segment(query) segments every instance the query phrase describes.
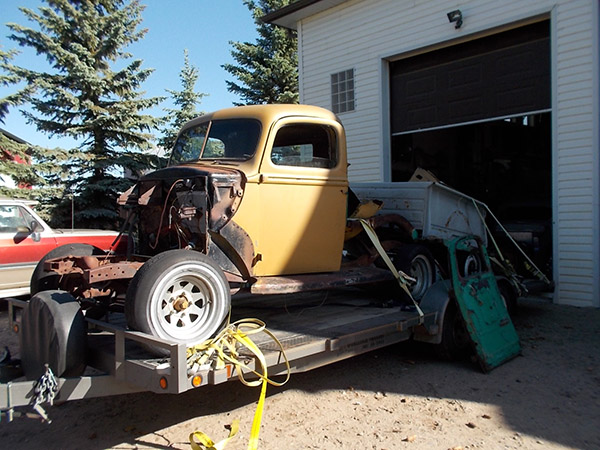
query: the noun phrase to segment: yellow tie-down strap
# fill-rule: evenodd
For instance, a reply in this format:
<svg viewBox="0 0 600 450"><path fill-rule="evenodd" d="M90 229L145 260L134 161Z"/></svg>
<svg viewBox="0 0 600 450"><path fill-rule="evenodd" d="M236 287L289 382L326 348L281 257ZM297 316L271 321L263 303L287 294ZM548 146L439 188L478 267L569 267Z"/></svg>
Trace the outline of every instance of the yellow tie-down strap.
<svg viewBox="0 0 600 450"><path fill-rule="evenodd" d="M266 328L265 323L258 319L243 319L229 325L214 338L208 340L201 344L187 349L187 359L188 367L207 364L211 361L216 369L224 368L227 363L232 364L235 368L238 378L244 385L252 387L261 386L260 396L253 420L248 448L250 450L258 449L258 439L265 401L267 384L278 386L284 385L290 378L290 365L282 345L276 337ZM277 345L285 361L287 372L285 380L281 382L276 382L268 378L266 359L262 352L249 336L261 332L267 334ZM231 425L229 436L221 441L216 443L200 430L190 434L189 438L192 450L222 450L239 429L239 421L235 420ZM246 365L240 360L238 350L242 347L248 348L258 362L258 368L254 369ZM257 380L248 380L244 377L244 373L256 375Z"/></svg>
<svg viewBox="0 0 600 450"><path fill-rule="evenodd" d="M375 231L368 220L360 218L359 220L377 251L387 266L393 274L400 286L412 301L420 317L420 323L423 323L424 318L424 314L418 304L413 297L409 289L407 279L411 278L402 272L397 270L393 263L385 251Z"/></svg>

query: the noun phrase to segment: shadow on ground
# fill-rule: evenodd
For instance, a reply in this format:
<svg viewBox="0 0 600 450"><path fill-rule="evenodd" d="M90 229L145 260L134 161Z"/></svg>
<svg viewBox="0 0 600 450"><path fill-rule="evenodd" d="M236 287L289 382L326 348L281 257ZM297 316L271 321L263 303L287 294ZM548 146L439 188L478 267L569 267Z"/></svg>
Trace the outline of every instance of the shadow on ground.
<svg viewBox="0 0 600 450"><path fill-rule="evenodd" d="M533 436L565 446L579 448L600 448L599 426L600 417L600 310L560 306L533 299L524 301L515 322L523 348L523 355L486 374L481 373L472 362L445 362L437 360L425 347L409 343L393 346L303 374L295 374L287 385L281 388L270 387L267 394L272 398L291 390L317 394L324 391L346 389L448 399L492 404L500 409L508 427L516 432ZM176 396L145 393L77 401L49 408L53 423L48 425L33 419L20 418L11 423L0 425L0 440L5 448L28 448L33 445L61 449L78 448L84 438L85 448L102 449L129 442L134 448L140 437L197 417L228 413L256 402L259 391L232 382L221 385L205 387ZM178 448L184 448L187 435L195 429L189 428L177 443L164 439L164 445L143 442L145 448L168 448L176 444ZM68 436L79 436L79 444L72 447Z"/></svg>

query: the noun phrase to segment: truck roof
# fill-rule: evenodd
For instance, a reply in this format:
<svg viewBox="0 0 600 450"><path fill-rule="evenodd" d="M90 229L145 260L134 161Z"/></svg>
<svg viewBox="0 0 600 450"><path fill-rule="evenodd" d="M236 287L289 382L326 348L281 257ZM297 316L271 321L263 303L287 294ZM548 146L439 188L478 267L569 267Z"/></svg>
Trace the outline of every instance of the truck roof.
<svg viewBox="0 0 600 450"><path fill-rule="evenodd" d="M188 122L184 128L200 123L215 119L250 118L257 119L264 123L273 123L281 118L293 116L299 116L312 117L340 121L334 113L324 108L315 106L295 104L263 104L261 105L252 105L232 107L205 114Z"/></svg>

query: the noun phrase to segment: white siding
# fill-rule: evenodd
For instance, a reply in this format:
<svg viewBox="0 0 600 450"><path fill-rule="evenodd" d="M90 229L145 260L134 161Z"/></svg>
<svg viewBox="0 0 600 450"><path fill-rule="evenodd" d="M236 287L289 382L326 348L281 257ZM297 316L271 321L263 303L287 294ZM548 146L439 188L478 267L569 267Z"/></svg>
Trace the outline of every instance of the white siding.
<svg viewBox="0 0 600 450"><path fill-rule="evenodd" d="M598 145L598 75L598 0L470 0L457 1L435 0L351 0L303 20L298 24L301 77L301 102L331 108L330 74L351 68L355 70L355 111L339 115L347 131L351 182L389 181L388 84L385 61L475 38L542 17L551 19L553 143L554 264L557 302L600 307L599 275L600 267ZM446 13L460 7L465 23L458 31L447 20Z"/></svg>
<svg viewBox="0 0 600 450"><path fill-rule="evenodd" d="M557 299L561 302L584 306L599 306L598 277L598 255L600 247L598 240L598 182L597 133L598 121L597 110L598 58L593 36L597 35L598 10L596 1L582 1L558 3L552 17L554 60L553 74L555 90L554 105L554 186L555 260L554 264L557 275Z"/></svg>

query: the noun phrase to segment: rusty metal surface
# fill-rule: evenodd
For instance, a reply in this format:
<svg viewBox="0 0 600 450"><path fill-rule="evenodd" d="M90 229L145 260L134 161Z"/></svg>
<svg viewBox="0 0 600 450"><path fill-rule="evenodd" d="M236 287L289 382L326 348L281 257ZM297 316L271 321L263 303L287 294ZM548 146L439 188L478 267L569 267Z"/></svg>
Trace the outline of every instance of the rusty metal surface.
<svg viewBox="0 0 600 450"><path fill-rule="evenodd" d="M256 282L250 287L250 292L254 294L272 294L293 293L316 290L328 289L347 286L394 280L393 274L388 270L371 267L363 267L359 268L344 269L337 272L316 274L310 274L280 277L274 276L264 277L258 278Z"/></svg>
<svg viewBox="0 0 600 450"><path fill-rule="evenodd" d="M197 163L193 166L178 166L162 169L147 175L140 180L138 193L132 193L142 198L141 192L147 192L151 189L150 197L160 204L164 201L169 203L169 194L174 193L182 193L198 191L206 192L210 206L205 207L210 211L198 211L198 214L208 213L208 225L210 230L217 231L225 225L235 213L243 196L245 183L245 175L240 171L230 168ZM189 209L185 215L189 217ZM158 185L162 189L155 189ZM153 203L150 199L147 204Z"/></svg>
<svg viewBox="0 0 600 450"><path fill-rule="evenodd" d="M404 231L408 237L412 238L415 229L411 223L411 222L401 215L397 214L384 214L373 217L369 221L374 229L377 229L383 226L395 225L399 228Z"/></svg>
<svg viewBox="0 0 600 450"><path fill-rule="evenodd" d="M254 246L250 237L247 232L234 221L230 221L227 225L222 228L219 233L210 232L212 244L213 242L236 268L235 272L247 280L252 277L252 267L255 255Z"/></svg>
<svg viewBox="0 0 600 450"><path fill-rule="evenodd" d="M229 224L236 212L243 197L246 180L245 176L241 171L228 167L216 166L209 164L196 163L192 165L183 165L162 169L144 176L136 185L119 198L119 203L123 209L135 211L140 236L138 252L150 256L174 248L189 248L208 253L210 241L209 232L218 232ZM246 252L242 252L242 258L248 268Z"/></svg>
<svg viewBox="0 0 600 450"><path fill-rule="evenodd" d="M83 274L85 281L90 284L112 280L131 279L143 264L142 262L130 262L124 261L117 263L112 263L104 264L95 268L85 270Z"/></svg>
<svg viewBox="0 0 600 450"><path fill-rule="evenodd" d="M65 257L46 260L44 264L44 271L53 272L61 275L60 288L72 293L76 298L92 298L124 293L128 286L122 282L132 278L144 262L140 260L132 261L126 261L123 256L106 257L85 256L79 257L70 255ZM101 288L96 284L102 283Z"/></svg>

